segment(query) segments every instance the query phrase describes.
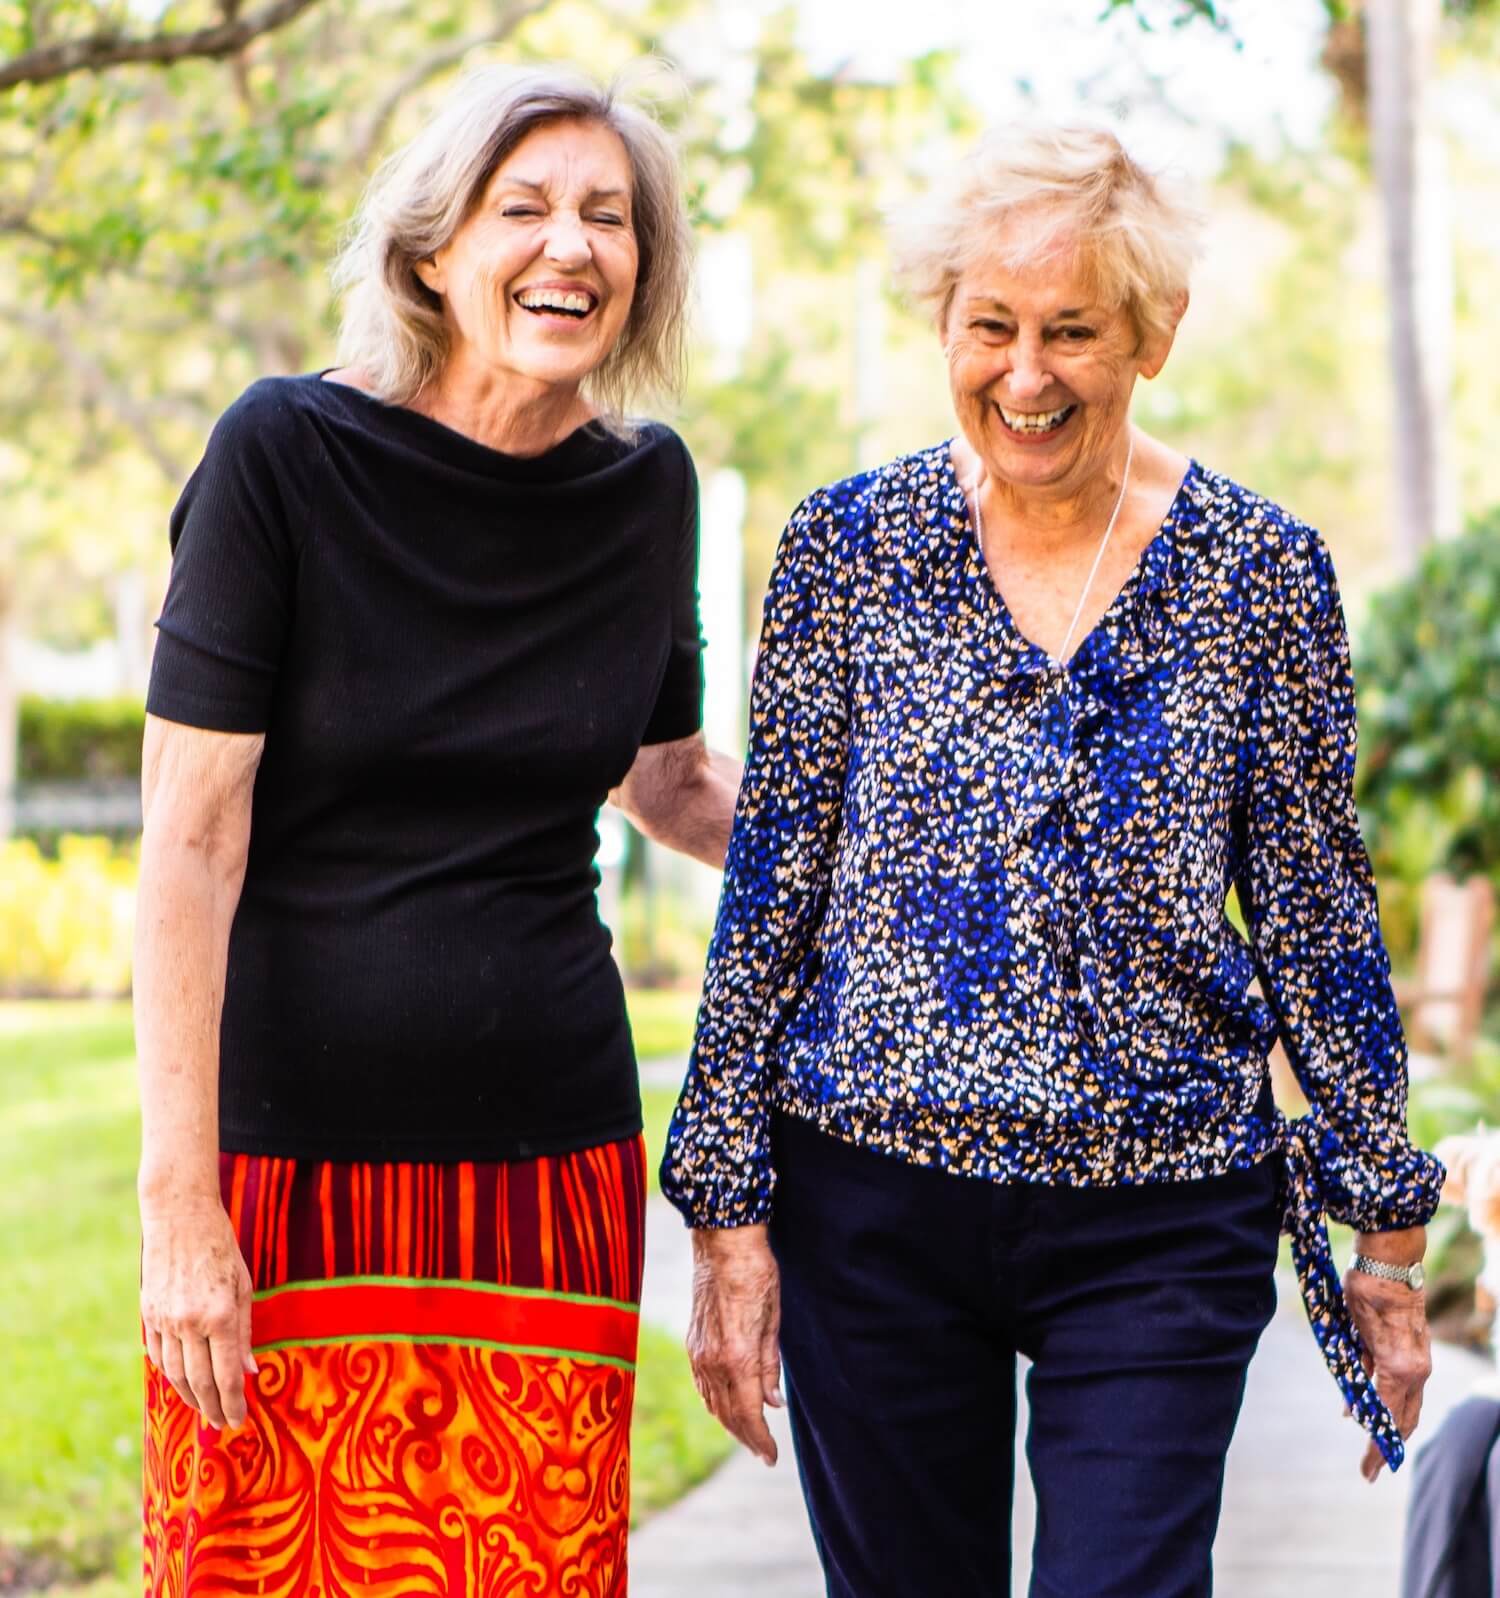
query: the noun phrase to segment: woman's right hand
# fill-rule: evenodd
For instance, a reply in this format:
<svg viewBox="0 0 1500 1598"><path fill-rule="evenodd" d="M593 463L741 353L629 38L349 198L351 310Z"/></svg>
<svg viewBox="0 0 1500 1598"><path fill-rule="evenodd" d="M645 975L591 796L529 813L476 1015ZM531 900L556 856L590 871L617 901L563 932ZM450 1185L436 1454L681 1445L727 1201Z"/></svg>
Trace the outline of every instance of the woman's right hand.
<svg viewBox="0 0 1500 1598"><path fill-rule="evenodd" d="M200 1411L209 1425L237 1428L246 1418L245 1375L254 1375L258 1368L251 1352L252 1279L225 1209L216 1196L142 1201L142 1259L140 1303L148 1357L186 1404Z"/></svg>
<svg viewBox="0 0 1500 1598"><path fill-rule="evenodd" d="M776 1463L778 1449L764 1418L764 1404L781 1407L779 1341L779 1273L764 1224L730 1229L693 1230L693 1306L687 1346L697 1388L711 1414L744 1446L770 1466Z"/></svg>

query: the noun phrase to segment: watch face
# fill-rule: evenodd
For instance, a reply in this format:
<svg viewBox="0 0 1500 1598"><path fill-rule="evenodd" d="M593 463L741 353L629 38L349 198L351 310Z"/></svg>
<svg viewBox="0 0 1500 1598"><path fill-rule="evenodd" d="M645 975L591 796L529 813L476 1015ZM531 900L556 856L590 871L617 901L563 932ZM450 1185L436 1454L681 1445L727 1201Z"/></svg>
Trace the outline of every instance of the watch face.
<svg viewBox="0 0 1500 1598"><path fill-rule="evenodd" d="M1423 1287L1425 1280L1425 1273L1422 1263L1418 1262L1409 1268L1407 1279L1410 1286L1413 1290L1419 1290Z"/></svg>

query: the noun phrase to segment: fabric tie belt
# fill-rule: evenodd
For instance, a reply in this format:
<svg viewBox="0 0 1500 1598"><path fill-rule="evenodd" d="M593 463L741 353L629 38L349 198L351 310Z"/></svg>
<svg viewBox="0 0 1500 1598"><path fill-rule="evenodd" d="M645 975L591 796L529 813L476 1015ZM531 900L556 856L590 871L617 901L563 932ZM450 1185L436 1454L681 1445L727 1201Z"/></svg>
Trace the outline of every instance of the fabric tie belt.
<svg viewBox="0 0 1500 1598"><path fill-rule="evenodd" d="M1316 1156L1320 1128L1315 1114L1288 1121L1278 1110L1276 1118L1277 1144L1285 1155L1288 1178L1282 1229L1290 1237L1293 1260L1310 1323L1328 1368L1338 1383L1350 1411L1374 1441L1393 1473L1404 1460L1405 1450L1400 1430L1365 1367L1367 1351L1349 1313L1329 1238Z"/></svg>

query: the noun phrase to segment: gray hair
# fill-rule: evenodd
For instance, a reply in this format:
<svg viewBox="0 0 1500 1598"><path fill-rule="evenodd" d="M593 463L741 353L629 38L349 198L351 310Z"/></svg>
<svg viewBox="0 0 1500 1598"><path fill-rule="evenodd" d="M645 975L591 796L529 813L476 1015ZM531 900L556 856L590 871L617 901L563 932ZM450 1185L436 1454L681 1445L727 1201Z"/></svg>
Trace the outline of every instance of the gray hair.
<svg viewBox="0 0 1500 1598"><path fill-rule="evenodd" d="M1194 205L1132 159L1114 133L1081 125L1019 124L999 127L986 134L948 177L918 201L888 214L896 274L912 299L944 322L959 278L979 258L1001 259L1012 268L1036 261L1062 246L1076 250L1101 302L1128 310L1142 339L1172 329L1186 299L1190 267L1197 253L1201 219ZM998 225L1019 220L1023 226L1010 228L1003 252L997 242Z"/></svg>
<svg viewBox="0 0 1500 1598"><path fill-rule="evenodd" d="M669 136L649 113L623 99L619 83L606 87L575 71L551 67L484 67L466 74L416 137L382 164L367 187L333 269L333 283L343 301L338 350L340 364L359 369L374 394L390 403L408 403L440 371L450 350L441 301L416 275L415 266L446 246L470 213L499 164L534 129L558 121L585 121L612 129L626 149L633 173L633 221L639 258L635 295L620 340L584 386L590 399L614 429L629 432L622 419L635 396L654 391L675 392L681 383L685 341L685 308L691 279L692 237L683 203L677 158Z"/></svg>

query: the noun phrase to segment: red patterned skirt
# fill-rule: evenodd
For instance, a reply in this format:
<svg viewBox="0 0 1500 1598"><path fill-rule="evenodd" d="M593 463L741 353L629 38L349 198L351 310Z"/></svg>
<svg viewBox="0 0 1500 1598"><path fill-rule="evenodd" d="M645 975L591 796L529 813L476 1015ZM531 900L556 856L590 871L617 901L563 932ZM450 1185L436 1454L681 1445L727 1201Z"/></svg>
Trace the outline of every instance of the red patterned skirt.
<svg viewBox="0 0 1500 1598"><path fill-rule="evenodd" d="M254 1280L253 1345L259 1371L247 1384L248 1422L235 1432L214 1432L147 1363L144 1489L145 1593L151 1598L256 1594L271 1598L549 1598L604 1598L625 1593L631 1419L643 1245L644 1151L639 1137L562 1156L499 1164L330 1163L245 1155L221 1156L222 1195Z"/></svg>

